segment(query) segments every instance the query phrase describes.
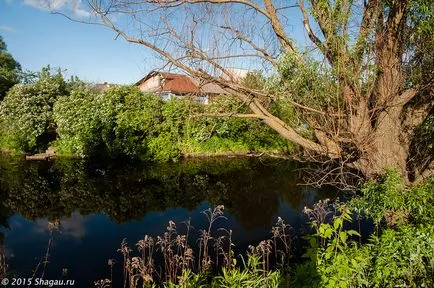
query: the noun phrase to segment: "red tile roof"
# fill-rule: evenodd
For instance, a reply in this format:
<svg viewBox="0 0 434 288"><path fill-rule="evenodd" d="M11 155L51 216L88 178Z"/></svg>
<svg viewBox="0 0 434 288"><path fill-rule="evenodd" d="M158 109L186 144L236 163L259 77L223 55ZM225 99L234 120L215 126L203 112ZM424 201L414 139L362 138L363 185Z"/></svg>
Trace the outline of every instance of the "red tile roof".
<svg viewBox="0 0 434 288"><path fill-rule="evenodd" d="M151 78L157 76L161 78L159 86L148 87L149 91L147 92L170 92L176 94L190 94L194 93L215 94L227 94L227 92L221 88L218 84L210 82L203 81L197 78L194 78L187 75L181 74L177 74L165 72L153 71L147 75L143 78L138 81L135 85L140 86Z"/></svg>
<svg viewBox="0 0 434 288"><path fill-rule="evenodd" d="M181 93L179 94L188 93L196 93L200 92L200 90L198 86L191 80L191 78L186 75L177 74L161 72L159 74L161 75L163 79L160 92L161 91L169 91L173 93Z"/></svg>

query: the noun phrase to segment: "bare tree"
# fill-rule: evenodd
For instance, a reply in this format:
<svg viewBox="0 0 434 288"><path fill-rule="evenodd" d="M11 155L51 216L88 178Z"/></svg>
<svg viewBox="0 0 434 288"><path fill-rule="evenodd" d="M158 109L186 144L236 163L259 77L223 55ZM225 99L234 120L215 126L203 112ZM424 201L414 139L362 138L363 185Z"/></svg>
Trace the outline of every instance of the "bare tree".
<svg viewBox="0 0 434 288"><path fill-rule="evenodd" d="M297 2L266 0L88 0L97 24L107 26L127 41L145 46L166 60L172 66L204 81L216 83L247 105L251 111L247 114L229 114L234 117L249 117L258 119L288 140L298 144L310 160L335 162L343 166L360 171L366 178L380 175L389 167L398 169L410 182L433 173L433 151L421 152L429 145L417 145L417 135L421 126L432 114L434 101L433 92L433 43L432 32L422 31L433 27L432 16L423 14L422 1L398 0L301 0ZM267 80L263 87L255 87L237 79L228 67L246 66L246 62L251 70L260 70ZM299 121L290 121L270 108L270 103L279 101L291 106ZM301 40L296 47L293 34ZM301 29L306 37L300 37ZM304 134L303 129L312 132Z"/></svg>

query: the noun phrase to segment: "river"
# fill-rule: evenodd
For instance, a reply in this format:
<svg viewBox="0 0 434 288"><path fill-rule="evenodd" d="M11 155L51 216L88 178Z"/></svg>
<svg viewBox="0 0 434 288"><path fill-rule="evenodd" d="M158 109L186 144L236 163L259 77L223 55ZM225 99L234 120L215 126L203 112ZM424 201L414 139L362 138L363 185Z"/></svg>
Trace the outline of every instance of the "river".
<svg viewBox="0 0 434 288"><path fill-rule="evenodd" d="M114 259L114 282L120 283L122 276L122 258L117 250L124 238L134 250L135 243L147 234L153 237L163 234L169 221L173 219L179 233L185 233L186 227L182 222L189 218L193 227L191 239L198 237L199 230L207 228L207 219L201 211L223 204L226 219L218 219L214 226L213 233L220 233L218 228L232 229L236 255L245 252L249 244L256 244L271 237L271 228L279 216L292 227L291 232L296 237L306 228L306 219L302 212L304 206L311 206L319 199L335 195L332 190L317 190L300 184L297 162L285 160L256 158L211 159L190 159L176 163L156 164L121 161L98 161L60 158L52 161L25 161L19 158L2 155L0 159L0 240L7 258L8 268L8 277L40 277L43 273L44 279L75 279L75 287L92 287L95 280L110 277L109 259Z"/></svg>

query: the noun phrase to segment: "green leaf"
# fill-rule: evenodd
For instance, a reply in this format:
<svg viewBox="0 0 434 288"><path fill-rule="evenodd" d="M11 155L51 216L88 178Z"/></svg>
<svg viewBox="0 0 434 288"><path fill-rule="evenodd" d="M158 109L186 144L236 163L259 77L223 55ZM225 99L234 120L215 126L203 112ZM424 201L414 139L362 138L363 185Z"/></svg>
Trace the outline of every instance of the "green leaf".
<svg viewBox="0 0 434 288"><path fill-rule="evenodd" d="M333 233L333 232L332 228L328 227L325 231L324 236L324 238L328 238L326 239L330 238Z"/></svg>
<svg viewBox="0 0 434 288"><path fill-rule="evenodd" d="M334 225L335 230L337 230L342 227L343 222L342 218L336 218L334 221L333 225Z"/></svg>
<svg viewBox="0 0 434 288"><path fill-rule="evenodd" d="M342 242L346 244L347 237L347 233L344 231L343 231L339 233L339 237Z"/></svg>

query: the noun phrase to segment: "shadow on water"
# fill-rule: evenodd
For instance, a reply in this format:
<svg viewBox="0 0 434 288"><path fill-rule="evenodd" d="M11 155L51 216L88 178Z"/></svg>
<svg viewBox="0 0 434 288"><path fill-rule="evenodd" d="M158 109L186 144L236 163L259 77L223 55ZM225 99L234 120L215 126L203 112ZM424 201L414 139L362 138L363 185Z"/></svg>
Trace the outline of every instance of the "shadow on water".
<svg viewBox="0 0 434 288"><path fill-rule="evenodd" d="M130 162L100 162L71 159L58 159L48 162L31 162L0 155L0 220L2 237L9 251L9 272L18 275L29 276L46 253L47 241L53 238L46 274L56 280L61 274L89 286L95 280L107 276L107 259L114 258L121 262L116 250L125 236L134 244L146 234L155 236L163 233L168 221L173 220L182 228L181 222L189 218L197 232L206 226L206 219L200 212L211 206L224 205L227 220L217 223L222 227L234 230L234 240L239 253L246 250L248 245L270 237L270 230L279 215L296 230L302 228L306 220L300 213L304 206L313 204L316 200L327 196L331 191L317 191L298 185L297 162L267 159L194 159L177 163L157 164ZM59 223L59 228L55 235L47 229L50 223Z"/></svg>

